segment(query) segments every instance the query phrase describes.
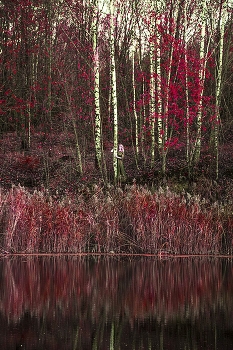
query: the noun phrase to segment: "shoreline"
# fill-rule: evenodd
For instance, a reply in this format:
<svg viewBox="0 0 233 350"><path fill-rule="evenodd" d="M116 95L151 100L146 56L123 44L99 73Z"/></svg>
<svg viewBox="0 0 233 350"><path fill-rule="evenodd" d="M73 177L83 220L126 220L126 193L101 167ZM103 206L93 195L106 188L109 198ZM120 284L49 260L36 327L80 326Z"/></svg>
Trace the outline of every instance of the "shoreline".
<svg viewBox="0 0 233 350"><path fill-rule="evenodd" d="M3 257L18 257L16 256L23 257L39 257L44 256L59 257L67 256L86 257L134 257L165 258L218 258L222 258L233 259L233 255L221 254L166 254L151 254L143 253L145 254L133 253L94 253L90 252L90 253L86 252L88 253L4 253L0 253L0 258Z"/></svg>

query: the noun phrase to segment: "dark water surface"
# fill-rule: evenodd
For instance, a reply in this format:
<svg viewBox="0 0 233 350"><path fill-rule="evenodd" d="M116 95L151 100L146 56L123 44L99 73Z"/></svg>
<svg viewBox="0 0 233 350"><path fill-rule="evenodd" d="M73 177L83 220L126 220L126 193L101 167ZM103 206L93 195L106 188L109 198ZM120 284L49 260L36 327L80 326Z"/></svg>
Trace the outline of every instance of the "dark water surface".
<svg viewBox="0 0 233 350"><path fill-rule="evenodd" d="M221 350L233 349L233 262L229 259L197 258L175 259L131 258L69 257L10 257L0 259L1 282L0 297L0 349L52 350L57 349L66 350L85 349L89 350L145 349L167 350L172 349L196 350L200 349Z"/></svg>

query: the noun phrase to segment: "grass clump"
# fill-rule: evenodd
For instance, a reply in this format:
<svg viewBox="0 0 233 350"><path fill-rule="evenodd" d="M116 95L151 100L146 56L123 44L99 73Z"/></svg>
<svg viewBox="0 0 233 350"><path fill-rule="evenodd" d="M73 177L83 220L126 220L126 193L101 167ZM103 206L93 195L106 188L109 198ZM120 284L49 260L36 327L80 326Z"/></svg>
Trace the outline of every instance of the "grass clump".
<svg viewBox="0 0 233 350"><path fill-rule="evenodd" d="M8 191L0 190L1 251L9 253L80 253L89 252L104 253L108 252L123 253L145 253L158 254L162 252L174 254L210 254L231 253L233 219L228 205L227 210L218 203L211 203L196 196L192 197L186 193L177 193L161 188L152 193L146 186L139 186L135 185L126 186L125 190L111 186L105 188L95 185L90 189L83 187L75 194L66 194L62 196L51 196L46 189L36 190L32 192L20 186L14 186Z"/></svg>

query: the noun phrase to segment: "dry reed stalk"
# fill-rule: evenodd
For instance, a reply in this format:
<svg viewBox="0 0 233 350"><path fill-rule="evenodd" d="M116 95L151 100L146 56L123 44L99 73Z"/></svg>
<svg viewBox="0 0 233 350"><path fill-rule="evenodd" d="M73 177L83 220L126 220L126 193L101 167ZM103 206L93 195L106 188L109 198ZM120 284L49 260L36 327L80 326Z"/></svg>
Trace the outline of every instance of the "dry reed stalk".
<svg viewBox="0 0 233 350"><path fill-rule="evenodd" d="M94 187L88 194L86 199L81 191L76 197L51 198L46 191L37 191L30 193L24 188L15 186L4 196L0 192L0 214L4 205L6 214L5 240L2 247L8 251L41 252L80 252L93 251L97 252L122 251L133 251L151 253L156 253L164 251L176 254L194 254L217 253L221 251L223 228L221 212L214 207L205 208L205 203L198 197L189 198L188 203L183 196L170 191L160 189L153 194L146 187L127 186L125 191L111 187L106 192L99 186ZM227 221L228 228L231 221Z"/></svg>

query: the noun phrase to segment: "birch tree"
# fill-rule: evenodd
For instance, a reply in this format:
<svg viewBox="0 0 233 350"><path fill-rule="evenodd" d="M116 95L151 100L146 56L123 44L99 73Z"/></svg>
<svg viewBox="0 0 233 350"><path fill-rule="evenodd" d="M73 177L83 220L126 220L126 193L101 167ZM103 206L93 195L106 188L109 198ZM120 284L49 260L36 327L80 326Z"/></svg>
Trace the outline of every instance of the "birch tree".
<svg viewBox="0 0 233 350"><path fill-rule="evenodd" d="M109 39L110 49L110 65L111 87L111 100L112 104L113 120L113 138L114 136L113 145L113 159L114 179L115 184L117 180L117 161L118 139L118 114L117 91L116 74L115 53L115 49L114 30L115 26L114 19L115 10L114 12L114 5L113 0L109 0L109 4L110 24L110 35Z"/></svg>
<svg viewBox="0 0 233 350"><path fill-rule="evenodd" d="M157 73L156 70L160 68L160 63L156 60L156 45L154 40L152 39L156 37L156 41L160 39L156 36L154 36L154 33L156 33L157 20L154 17L154 15L152 15L150 21L150 34L151 36L149 46L150 68L150 96L149 117L150 121L151 139L151 167L155 166L154 165L155 159L155 146L156 142L155 137L155 129L156 107L156 85L157 81L156 77L156 73L158 74L158 70ZM158 51L157 53L159 53L159 49Z"/></svg>
<svg viewBox="0 0 233 350"><path fill-rule="evenodd" d="M94 65L94 92L95 114L95 148L97 164L98 168L102 171L102 128L101 124L100 105L100 79L99 64L100 66L99 59L99 45L98 41L99 37L99 0L94 0L93 7L94 5L94 15L92 29L93 43Z"/></svg>
<svg viewBox="0 0 233 350"><path fill-rule="evenodd" d="M163 138L164 132L163 128L162 109L162 81L161 60L161 34L159 28L161 19L158 16L156 19L156 44L155 42L156 48L156 75L157 97L157 127L158 143L158 147L159 153L163 152ZM157 8L158 13L161 15L162 8L161 7L161 2L159 2L159 4Z"/></svg>
<svg viewBox="0 0 233 350"><path fill-rule="evenodd" d="M188 27L188 20L187 16L188 16L187 12L188 3L185 2L184 5L184 58L185 78L185 101L186 105L185 110L185 114L186 134L186 161L188 169L188 175L190 179L191 173L190 175L191 161L191 154L190 135L190 114L189 97L188 76L188 62L187 51L188 53L187 45L188 39L187 35Z"/></svg>
<svg viewBox="0 0 233 350"><path fill-rule="evenodd" d="M206 30L206 20L207 4L207 0L202 0L201 5L200 22L200 41L199 58L200 62L199 75L199 88L197 106L197 113L196 120L197 130L194 148L193 161L194 164L197 164L200 158L202 131L203 104L203 98L205 78L206 59L205 54L205 42L206 36L205 38Z"/></svg>
<svg viewBox="0 0 233 350"><path fill-rule="evenodd" d="M134 62L132 76L132 80L134 89L133 94L133 98L134 118L136 122L137 118L137 128L135 123L135 129L136 137L135 144L137 153L141 152L142 156L143 156L145 161L147 157L145 152L146 140L145 130L147 129L148 125L148 119L146 113L146 105L145 96L147 93L147 88L146 77L145 73L143 69L145 63L144 60L147 55L148 50L148 39L150 36L150 23L148 28L148 24L146 24L145 18L147 18L149 11L149 3L145 7L145 3L140 0L135 0L132 4L132 15L134 19L132 50L134 53L134 57L131 58ZM141 76L140 80L136 82L137 73L136 68L139 70ZM135 61L135 57L137 57L137 62ZM151 71L154 70L151 65ZM139 95L139 100L136 99ZM138 107L138 111L136 108L136 105ZM149 43L149 47L152 45ZM151 24L153 28L153 24L151 23ZM139 104L137 105L137 101ZM151 33L152 36L152 30Z"/></svg>
<svg viewBox="0 0 233 350"><path fill-rule="evenodd" d="M133 110L135 125L135 146L136 156L136 160L138 159L139 151L139 129L138 116L136 108L136 95L135 76L135 63L136 47L136 43L134 40L131 47L130 57L131 55L132 69L132 80L133 98L133 103L132 101Z"/></svg>
<svg viewBox="0 0 233 350"><path fill-rule="evenodd" d="M169 7L165 9L165 3L160 2L156 4L155 28L151 23L151 32L154 33L150 45L150 92L151 100L150 104L151 126L152 143L151 144L151 166L153 166L155 158L155 147L156 143L155 134L155 123L157 119L157 142L158 150L162 164L161 167L162 173L165 174L166 168L166 158L169 147L169 140L172 135L172 130L168 131L169 115L169 105L170 85L172 77L172 66L174 46L174 35L176 30L178 9L177 11L177 5L173 3L169 3ZM166 43L166 47L162 47L162 41L161 30L162 26L170 40ZM162 68L162 58L165 54L167 55L166 60L167 63L166 70ZM167 23L166 25L165 16L167 16Z"/></svg>

